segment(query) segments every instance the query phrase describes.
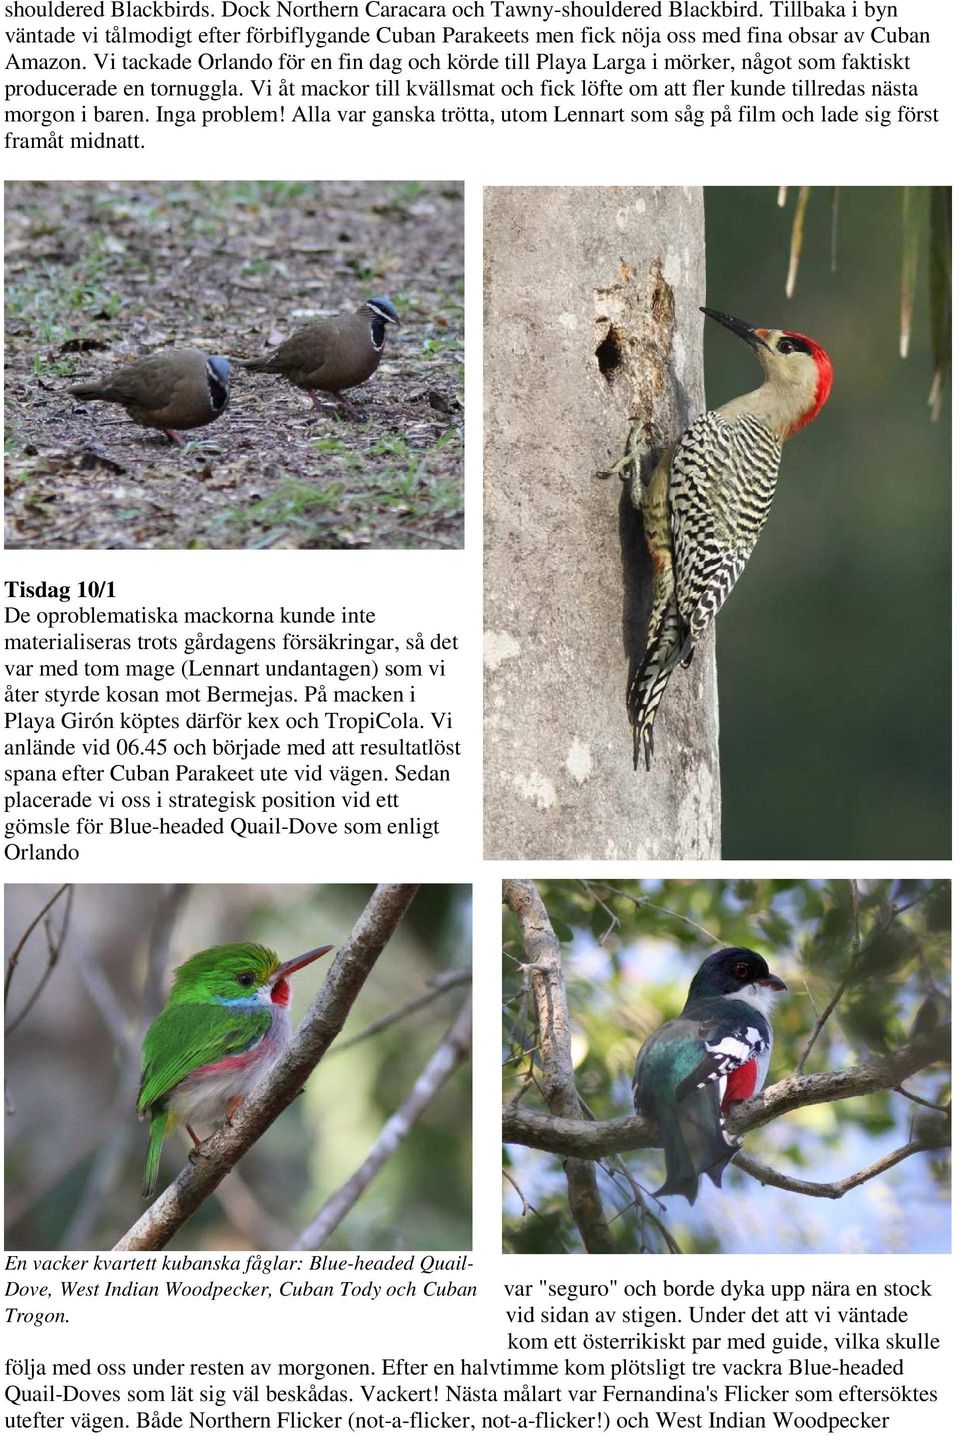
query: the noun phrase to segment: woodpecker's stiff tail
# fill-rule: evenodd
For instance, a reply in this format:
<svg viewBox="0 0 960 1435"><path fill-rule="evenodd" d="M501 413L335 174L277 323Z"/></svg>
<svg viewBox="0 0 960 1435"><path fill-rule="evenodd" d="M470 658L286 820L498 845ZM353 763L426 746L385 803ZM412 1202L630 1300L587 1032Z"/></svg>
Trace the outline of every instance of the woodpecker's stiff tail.
<svg viewBox="0 0 960 1435"><path fill-rule="evenodd" d="M647 630L647 641L643 655L630 674L627 691L628 718L633 731L633 764L636 771L642 746L646 770L650 770L653 753L653 726L657 711L671 673L679 660L684 625L677 605L669 494L674 450L668 449L662 455L648 483L641 487L632 484L631 495L639 498L642 511L645 541L652 565L652 598Z"/></svg>
<svg viewBox="0 0 960 1435"><path fill-rule="evenodd" d="M646 771L650 771L654 750L653 728L659 706L671 674L681 655L681 622L676 603L670 602L643 658L636 666L630 677L627 692L628 718L633 731L633 767L637 770L642 746Z"/></svg>

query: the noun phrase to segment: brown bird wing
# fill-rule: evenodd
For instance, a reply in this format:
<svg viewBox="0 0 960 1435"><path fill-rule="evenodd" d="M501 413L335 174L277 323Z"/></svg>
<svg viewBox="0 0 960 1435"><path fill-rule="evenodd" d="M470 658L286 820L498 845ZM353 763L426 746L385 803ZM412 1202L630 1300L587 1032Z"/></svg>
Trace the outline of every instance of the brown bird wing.
<svg viewBox="0 0 960 1435"><path fill-rule="evenodd" d="M108 396L124 404L152 408L161 408L170 400L182 375L180 368L174 364L163 354L156 354L116 371L107 382L110 386Z"/></svg>
<svg viewBox="0 0 960 1435"><path fill-rule="evenodd" d="M254 371L283 374L291 377L312 374L322 370L328 358L332 344L335 340L334 326L328 322L319 322L298 330L264 358L248 361L246 366Z"/></svg>

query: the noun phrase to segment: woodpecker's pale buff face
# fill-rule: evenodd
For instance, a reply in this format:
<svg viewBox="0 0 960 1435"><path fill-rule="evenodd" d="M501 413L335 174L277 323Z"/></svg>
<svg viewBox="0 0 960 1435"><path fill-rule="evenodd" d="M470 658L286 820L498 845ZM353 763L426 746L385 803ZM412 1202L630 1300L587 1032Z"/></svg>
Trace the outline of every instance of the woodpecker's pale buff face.
<svg viewBox="0 0 960 1435"><path fill-rule="evenodd" d="M828 355L816 341L796 332L762 328L711 309L703 309L704 313L735 333L754 350L764 374L764 382L761 388L721 406L718 411L733 422L744 412L760 418L780 440L787 438L815 418L829 396L834 370Z"/></svg>
<svg viewBox="0 0 960 1435"><path fill-rule="evenodd" d="M828 398L832 381L832 366L826 353L813 341L804 336L788 331L757 329L755 350L767 381L775 387L781 399L785 427L782 431L784 437L789 436L814 418Z"/></svg>

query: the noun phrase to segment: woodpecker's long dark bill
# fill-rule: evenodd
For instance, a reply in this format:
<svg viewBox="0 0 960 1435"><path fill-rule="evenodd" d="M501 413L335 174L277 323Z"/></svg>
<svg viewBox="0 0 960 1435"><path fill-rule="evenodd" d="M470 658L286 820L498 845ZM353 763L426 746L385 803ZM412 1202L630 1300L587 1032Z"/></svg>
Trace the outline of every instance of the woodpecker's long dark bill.
<svg viewBox="0 0 960 1435"><path fill-rule="evenodd" d="M761 336L768 332L728 314L701 306L701 312L728 328L752 347L756 348L760 343L764 342Z"/></svg>
<svg viewBox="0 0 960 1435"><path fill-rule="evenodd" d="M287 978L310 963L334 949L333 945L326 945L308 952L281 964L274 976L273 980L274 984L279 981Z"/></svg>

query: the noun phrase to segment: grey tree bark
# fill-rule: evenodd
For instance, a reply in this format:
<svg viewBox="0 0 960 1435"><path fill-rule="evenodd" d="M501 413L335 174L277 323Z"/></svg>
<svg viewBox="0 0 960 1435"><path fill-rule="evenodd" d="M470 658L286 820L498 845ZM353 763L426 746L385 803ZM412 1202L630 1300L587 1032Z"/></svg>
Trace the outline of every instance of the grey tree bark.
<svg viewBox="0 0 960 1435"><path fill-rule="evenodd" d="M651 772L634 771L624 700L629 662L643 641L649 570L640 521L621 482L597 478L621 456L632 422L644 424L652 445L672 440L704 408L701 315L705 284L702 193L696 188L507 188L485 191L485 856L495 859L714 859L720 856L720 796L715 663L712 636L699 647L691 669L674 673L657 719L655 760Z"/></svg>

